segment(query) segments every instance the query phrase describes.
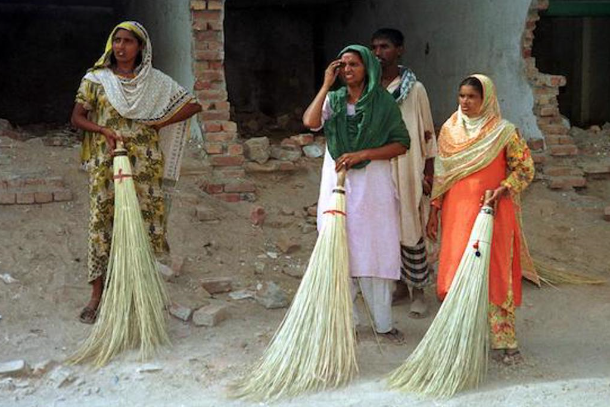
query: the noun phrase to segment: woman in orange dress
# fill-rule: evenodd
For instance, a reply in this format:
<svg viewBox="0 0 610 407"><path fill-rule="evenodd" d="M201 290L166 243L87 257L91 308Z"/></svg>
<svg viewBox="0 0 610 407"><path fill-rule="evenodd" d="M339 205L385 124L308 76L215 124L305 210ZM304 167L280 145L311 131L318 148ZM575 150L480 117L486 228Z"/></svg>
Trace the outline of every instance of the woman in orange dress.
<svg viewBox="0 0 610 407"><path fill-rule="evenodd" d="M441 300L446 296L465 249L486 190L494 190L490 203L497 204L494 225L489 280L491 347L504 362L510 364L521 359L515 332L515 308L521 304L521 283L522 269L521 262L522 238L520 224L519 195L534 178L534 166L529 149L513 124L502 119L494 85L490 78L477 74L466 78L459 86L459 108L443 125L438 140L439 154L436 161L430 220L427 225L427 235L436 241L440 211L441 243L437 287L437 293Z"/></svg>

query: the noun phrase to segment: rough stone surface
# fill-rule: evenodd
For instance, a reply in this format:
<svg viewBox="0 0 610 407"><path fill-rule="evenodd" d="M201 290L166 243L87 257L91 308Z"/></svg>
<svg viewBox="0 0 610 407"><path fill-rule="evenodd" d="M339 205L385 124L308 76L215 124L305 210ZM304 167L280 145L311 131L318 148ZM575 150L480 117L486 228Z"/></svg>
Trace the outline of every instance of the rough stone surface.
<svg viewBox="0 0 610 407"><path fill-rule="evenodd" d="M29 368L25 360L15 360L7 362L0 364L0 377L19 377L27 375L29 371Z"/></svg>
<svg viewBox="0 0 610 407"><path fill-rule="evenodd" d="M324 154L324 146L320 145L316 143L317 144L312 144L304 146L303 149L304 155L309 158L319 158L323 156Z"/></svg>
<svg viewBox="0 0 610 407"><path fill-rule="evenodd" d="M57 362L53 360L49 359L50 360L45 360L34 365L33 368L32 375L36 377L40 377L44 375L59 364Z"/></svg>
<svg viewBox="0 0 610 407"><path fill-rule="evenodd" d="M228 307L224 305L215 304L211 304L203 307L194 312L193 317L193 324L197 326L203 326L212 327L218 325L222 321L229 317Z"/></svg>
<svg viewBox="0 0 610 407"><path fill-rule="evenodd" d="M257 137L247 140L244 144L244 154L246 159L262 164L266 163L270 157L270 148L269 139L266 137Z"/></svg>
<svg viewBox="0 0 610 407"><path fill-rule="evenodd" d="M232 290L232 279L228 277L212 277L201 280L201 285L205 290L211 294L223 293L228 292Z"/></svg>
<svg viewBox="0 0 610 407"><path fill-rule="evenodd" d="M297 146L288 146L290 145L279 146L275 145L271 147L271 157L277 159L281 161L288 161L293 162L298 160L302 155L301 149Z"/></svg>
<svg viewBox="0 0 610 407"><path fill-rule="evenodd" d="M213 221L218 219L218 216L214 210L204 205L198 205L195 210L196 218L200 221L206 222L207 221Z"/></svg>
<svg viewBox="0 0 610 407"><path fill-rule="evenodd" d="M76 378L73 373L72 370L66 367L61 366L52 371L49 377L49 381L54 385L52 386L58 389L66 386L73 382Z"/></svg>
<svg viewBox="0 0 610 407"><path fill-rule="evenodd" d="M185 322L189 320L193 312L191 308L181 305L177 303L172 303L169 309L170 314L175 317Z"/></svg>
<svg viewBox="0 0 610 407"><path fill-rule="evenodd" d="M302 133L304 134L299 134L291 137L291 140L293 140L300 146L306 146L312 144L314 141L314 135L310 133Z"/></svg>
<svg viewBox="0 0 610 407"><path fill-rule="evenodd" d="M284 308L289 305L289 299L286 293L280 286L273 282L267 282L260 287L255 296L256 301L267 309L271 309Z"/></svg>
<svg viewBox="0 0 610 407"><path fill-rule="evenodd" d="M295 252L299 250L301 246L296 240L295 238L283 235L285 236L280 237L280 238L276 244L279 250L285 254L289 254Z"/></svg>

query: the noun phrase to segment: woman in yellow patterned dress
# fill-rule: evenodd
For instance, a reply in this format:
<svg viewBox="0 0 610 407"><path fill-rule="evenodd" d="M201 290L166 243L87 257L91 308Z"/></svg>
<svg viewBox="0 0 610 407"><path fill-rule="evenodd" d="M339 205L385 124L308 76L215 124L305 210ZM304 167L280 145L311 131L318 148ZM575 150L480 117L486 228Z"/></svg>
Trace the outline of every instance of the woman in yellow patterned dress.
<svg viewBox="0 0 610 407"><path fill-rule="evenodd" d="M168 254L169 248L166 237L166 212L163 188L177 180L182 152L188 131L185 120L201 111L201 107L187 91L166 75L152 67L152 49L148 34L138 22L128 21L120 24L114 28L108 39L104 54L87 73L81 82L72 116L72 124L85 132L82 159L89 173L90 207L88 262L88 281L92 286L91 299L80 315L82 323L91 323L95 321L104 286L104 279L110 252L114 208L112 154L118 140L124 141L133 169L133 177L144 222L147 226L153 249L159 255Z"/></svg>

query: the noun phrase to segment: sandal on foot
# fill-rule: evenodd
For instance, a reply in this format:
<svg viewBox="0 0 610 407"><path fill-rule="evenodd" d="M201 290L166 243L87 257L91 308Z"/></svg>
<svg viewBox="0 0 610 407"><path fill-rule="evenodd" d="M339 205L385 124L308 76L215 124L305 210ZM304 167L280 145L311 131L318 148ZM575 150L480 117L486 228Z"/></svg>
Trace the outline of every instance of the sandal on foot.
<svg viewBox="0 0 610 407"><path fill-rule="evenodd" d="M85 306L87 307L84 307L80 314L79 318L80 322L87 324L94 324L96 320L97 316L97 310L89 306Z"/></svg>
<svg viewBox="0 0 610 407"><path fill-rule="evenodd" d="M415 298L411 304L409 314L408 314L410 318L417 319L421 319L426 317L427 315L427 306L423 300L423 299L419 298Z"/></svg>
<svg viewBox="0 0 610 407"><path fill-rule="evenodd" d="M383 333L379 333L380 336L385 338L389 340L391 342L395 344L400 344L404 343L405 339L404 334L396 328L392 328L389 332Z"/></svg>
<svg viewBox="0 0 610 407"><path fill-rule="evenodd" d="M523 357L518 349L506 349L504 353L504 355L502 359L502 363L509 366L515 365L520 363L523 362Z"/></svg>

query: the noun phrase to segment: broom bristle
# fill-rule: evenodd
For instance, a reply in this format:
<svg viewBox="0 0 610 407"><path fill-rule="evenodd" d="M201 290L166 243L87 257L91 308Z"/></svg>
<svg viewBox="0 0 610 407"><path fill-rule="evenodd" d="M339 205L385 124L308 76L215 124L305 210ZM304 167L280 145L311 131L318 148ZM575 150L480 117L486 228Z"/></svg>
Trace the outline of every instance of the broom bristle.
<svg viewBox="0 0 610 407"><path fill-rule="evenodd" d="M232 387L232 396L257 401L266 401L295 396L307 392L339 387L348 383L357 371L355 344L349 272L345 217L339 214L324 214L327 218L317 241L306 272L291 306L258 365L250 374ZM345 203L343 194L334 193L336 203L335 210L344 211Z"/></svg>
<svg viewBox="0 0 610 407"><path fill-rule="evenodd" d="M148 235L142 217L132 178L124 176L132 174L130 163L126 156L115 156L114 163L115 183L115 212L111 250L103 297L99 309L97 320L88 338L67 361L73 364L89 362L98 367L104 366L115 356L128 349L139 348L141 358L145 359L151 356L157 346L169 343L166 325L166 307L169 302L163 283L157 269L156 262Z"/></svg>
<svg viewBox="0 0 610 407"><path fill-rule="evenodd" d="M448 293L438 313L421 342L403 365L390 374L388 381L390 388L435 397L449 397L461 390L478 386L485 376L487 368L488 330L488 271L490 256L490 244L493 226L493 216L488 214L480 214L476 220L464 255L461 260ZM476 256L472 246L475 242L479 243L480 258Z"/></svg>
<svg viewBox="0 0 610 407"><path fill-rule="evenodd" d="M535 260L534 264L540 278L540 280L547 284L552 286L565 284L572 285L600 285L608 282L604 279L592 277L583 274L564 271Z"/></svg>

